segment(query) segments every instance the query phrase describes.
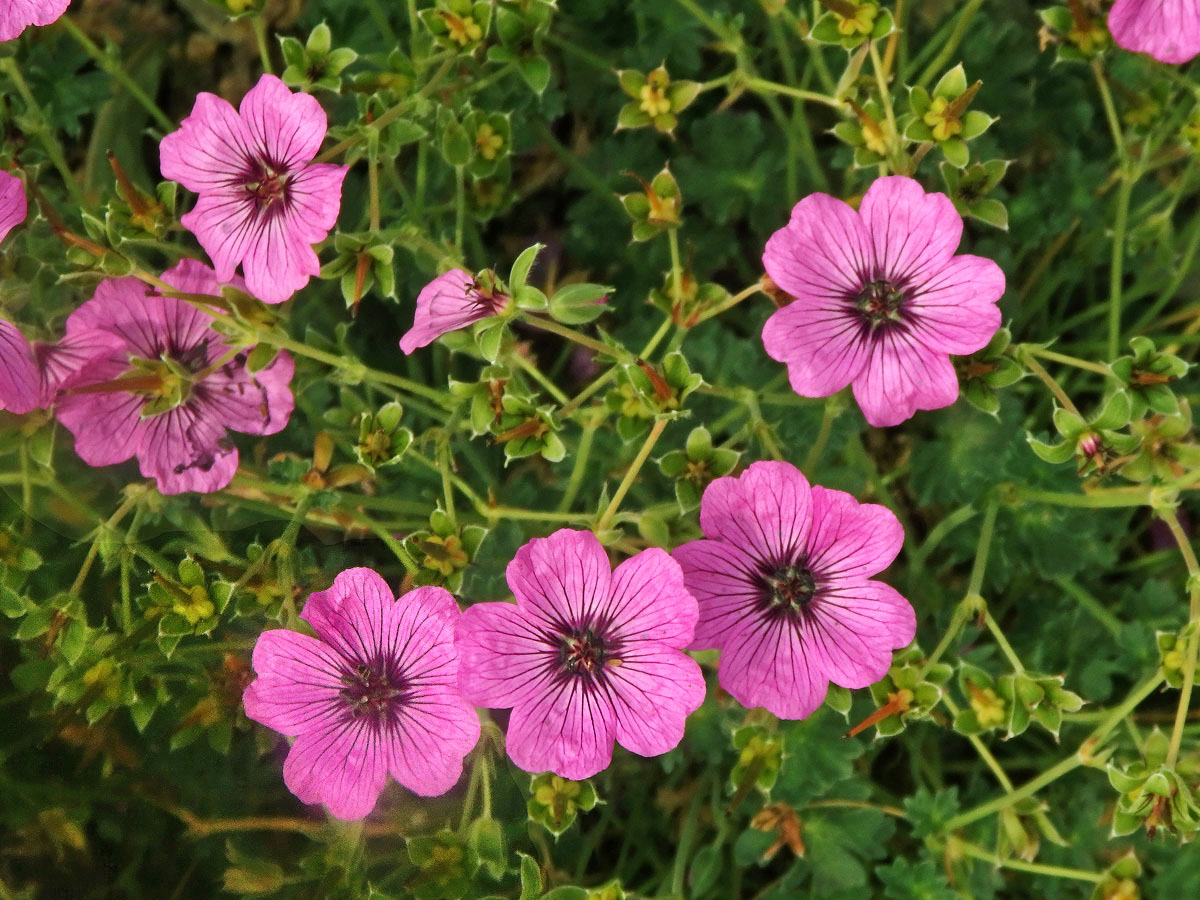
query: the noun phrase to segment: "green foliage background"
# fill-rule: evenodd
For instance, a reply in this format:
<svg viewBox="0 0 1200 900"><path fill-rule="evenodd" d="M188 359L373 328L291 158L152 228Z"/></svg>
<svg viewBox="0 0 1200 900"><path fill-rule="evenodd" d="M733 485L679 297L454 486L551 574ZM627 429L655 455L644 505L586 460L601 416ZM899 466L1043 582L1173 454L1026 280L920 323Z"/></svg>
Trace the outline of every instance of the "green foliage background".
<svg viewBox="0 0 1200 900"><path fill-rule="evenodd" d="M301 0L226 8L202 1L75 3L65 20L0 48L0 160L37 186L43 208L0 251L0 310L34 337L51 338L102 277L140 267L157 272L199 249L174 219L191 201L158 187L156 104L174 128L203 89L237 100L263 71L254 28L295 42L265 42L277 74L289 63L328 109L334 140L353 139L338 235L320 250L327 271L259 328L263 344L299 343L295 416L280 436L239 440L244 465L233 487L210 496L159 497L131 465L89 470L72 453L70 435L39 414L0 422L4 531L0 538L0 896L18 898L347 897L704 898L960 898L1188 898L1200 884L1195 815L1182 801L1200 772L1195 718L1187 718L1177 747L1178 811L1113 836L1119 793L1102 771L1158 759L1178 715L1180 666L1161 666L1189 618L1188 567L1164 521L1192 533L1190 376L1171 380L1179 429L1161 441L1144 403L1109 430L1138 440L1097 467L1056 422L1042 367L1089 422L1113 392L1135 388L1104 368L1139 334L1192 360L1200 294L1196 67L1167 67L1108 47L1094 55L1051 28L1025 1L925 2L901 11L890 92L902 114L913 83L930 88L958 63L982 85L970 105L997 118L970 146L971 162L1012 161L990 198L1007 207L1007 231L969 218L963 250L997 259L1009 281L1001 306L1014 343L989 358L1014 360L1023 379L960 403L887 430L869 429L849 398L798 399L758 338L773 305L761 294L690 328L666 325L674 273L712 308L761 277L761 246L808 192L857 197L880 172L830 129L864 124L848 105L809 103L771 85L816 92L842 75L849 52L804 39L819 7L701 0L439 3L444 13L492 13L479 44L446 44L445 17L420 3ZM254 639L349 565L371 565L398 586L413 555L420 583L447 583L465 603L504 598L503 566L530 536L597 524L660 413L666 428L604 536L617 556L697 537L696 484L676 485L683 458L723 469L780 453L818 482L891 507L906 526L906 549L886 576L917 608L919 645L875 692L838 693L810 720L784 723L743 709L715 688L715 658L701 654L712 688L679 750L649 761L618 750L613 766L582 790L531 778L508 764L491 729L459 789L429 802L391 786L366 824L338 825L288 795L279 772L286 744L244 718L239 700ZM529 282L548 293L575 281L612 286L603 318L573 326L634 353L658 334L653 360L677 349L705 384L656 409L633 364L570 414L513 356L529 360L569 398L608 368L557 334L519 323L502 332L494 370L467 333L405 359L396 348L420 288L453 260L505 274L522 249L546 243ZM1022 728L984 727L978 714L1016 669L1002 642L1026 670L1062 678L1087 704ZM626 104L617 71L657 68L705 87L667 136L651 126L613 131ZM620 200L668 166L682 198L676 271L666 234L631 243L631 219ZM917 672L938 677L932 707L844 736ZM343 69L302 55L319 23L358 58ZM115 185L107 150L158 212L149 229ZM563 448L495 436L541 414ZM507 139L497 160L482 157L468 130L486 119ZM879 99L869 61L845 89L867 113ZM1072 464L1042 461L1026 437L1068 442ZM487 422L492 381L508 381L510 420ZM947 187L937 147L914 170L929 190ZM383 428L391 450L364 468L363 437ZM361 300L350 312L361 248L370 248ZM1139 453L1158 466L1137 481L1121 473ZM370 166L379 166L379 221L372 222ZM1116 145L1099 86L1111 90L1120 142ZM692 432L703 424L722 455L715 458ZM400 105L403 112L379 128L368 122ZM921 662L941 643L944 669Z"/></svg>

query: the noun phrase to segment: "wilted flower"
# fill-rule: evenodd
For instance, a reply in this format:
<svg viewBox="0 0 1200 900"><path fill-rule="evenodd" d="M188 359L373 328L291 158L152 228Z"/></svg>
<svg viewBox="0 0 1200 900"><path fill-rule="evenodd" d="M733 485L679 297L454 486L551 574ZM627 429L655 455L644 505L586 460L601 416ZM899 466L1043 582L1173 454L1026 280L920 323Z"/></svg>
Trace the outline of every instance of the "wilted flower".
<svg viewBox="0 0 1200 900"><path fill-rule="evenodd" d="M417 349L428 345L440 336L502 312L510 304L510 298L500 290L494 276L488 275L478 279L462 269L452 269L437 277L423 288L418 296L413 327L400 339L400 347L405 354L410 354Z"/></svg>
<svg viewBox="0 0 1200 900"><path fill-rule="evenodd" d="M199 93L191 115L160 143L161 173L200 195L195 208L180 219L214 261L219 281L231 282L238 263L242 263L248 292L267 303L282 303L320 272L320 263L311 245L324 239L336 222L340 207L342 183L348 167L328 164L310 164L327 132L327 118L318 101L308 94L290 92L278 78L266 74L243 99L238 112L224 100L210 93Z"/></svg>
<svg viewBox="0 0 1200 900"><path fill-rule="evenodd" d="M780 718L803 719L823 703L829 681L846 688L864 688L888 674L893 649L907 645L915 634L915 615L908 601L889 585L869 579L892 563L905 538L898 519L882 505L862 504L843 492L810 485L800 470L785 462L756 462L738 477L717 478L703 493L700 518L706 539L683 544L673 554L683 569L685 584L701 606L692 649L720 648L719 684L745 707L762 706Z"/></svg>
<svg viewBox="0 0 1200 900"><path fill-rule="evenodd" d="M1145 53L1164 63L1185 63L1200 53L1200 9L1194 0L1117 0L1109 12L1108 24L1115 43L1127 50Z"/></svg>
<svg viewBox="0 0 1200 900"><path fill-rule="evenodd" d="M4 239L12 228L24 221L27 213L27 204L23 184L19 178L7 172L0 171L0 240ZM4 13L0 12L0 22Z"/></svg>
<svg viewBox="0 0 1200 900"><path fill-rule="evenodd" d="M604 770L611 761L614 739L635 754L654 757L675 748L683 737L685 720L704 700L705 684L698 665L680 650L690 642L697 615L696 601L686 590L679 566L661 549L644 550L612 571L605 551L593 533L566 529L524 545L507 568L507 579L518 603L484 603L467 608L458 626L455 641L461 657L460 686L465 698L481 706L512 709L506 745L513 762L528 772L550 771L576 781Z"/></svg>
<svg viewBox="0 0 1200 900"><path fill-rule="evenodd" d="M457 657L452 634L460 612L451 594L440 587L420 587L396 599L381 576L369 568L353 568L339 573L330 589L312 594L301 614L317 634L316 638L286 630L271 630L259 636L252 656L257 678L243 693L247 716L285 735L297 736L282 770L287 788L305 803L324 803L335 817L346 820L360 819L372 811L389 774L408 789L426 797L445 793L460 779L463 757L475 746L481 732L478 716L457 692Z"/></svg>
<svg viewBox="0 0 1200 900"><path fill-rule="evenodd" d="M82 341L100 332L119 338L116 348L67 380L57 411L59 420L74 434L76 452L91 466L111 465L137 456L143 476L154 477L161 493L212 492L228 485L238 466L238 450L225 433L227 428L251 434L274 434L286 425L295 403L289 387L295 365L289 355L282 351L264 368L252 374L247 367L248 350L232 351L202 313L181 300L150 295L146 286L132 277L102 281L91 300L74 312L67 321L67 338ZM184 293L218 295L220 285L211 269L192 260L184 260L163 275L162 280Z"/></svg>
<svg viewBox="0 0 1200 900"><path fill-rule="evenodd" d="M926 193L913 178L893 176L877 179L868 190L857 213L845 203L823 193L809 195L795 206L789 224L769 238L762 261L773 282L797 299L769 317L762 335L767 354L787 364L792 388L802 396L825 397L853 384L853 391L867 421L876 427L898 424L918 410L949 406L958 396L958 381L948 354L970 354L984 347L1001 324L997 302L1004 291L1004 274L993 261L972 255L954 255L962 234L962 219L947 196Z"/></svg>
<svg viewBox="0 0 1200 900"><path fill-rule="evenodd" d="M71 0L5 0L0 6L0 42L14 40L29 26L44 26L54 22L64 14Z"/></svg>

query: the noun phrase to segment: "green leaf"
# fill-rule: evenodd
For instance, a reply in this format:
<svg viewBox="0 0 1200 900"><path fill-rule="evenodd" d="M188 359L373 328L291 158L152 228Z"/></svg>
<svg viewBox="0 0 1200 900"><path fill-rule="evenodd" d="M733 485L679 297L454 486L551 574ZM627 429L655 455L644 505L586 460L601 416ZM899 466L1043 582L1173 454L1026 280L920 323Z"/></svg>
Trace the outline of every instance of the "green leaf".
<svg viewBox="0 0 1200 900"><path fill-rule="evenodd" d="M457 122L450 122L443 131L441 143L441 152L447 163L453 166L466 166L471 160L474 149L473 144L464 127Z"/></svg>
<svg viewBox="0 0 1200 900"><path fill-rule="evenodd" d="M520 862L520 871L521 891L518 900L536 900L541 896L543 882L540 868L534 858L519 852Z"/></svg>
<svg viewBox="0 0 1200 900"><path fill-rule="evenodd" d="M545 91L549 84L551 76L551 70L548 61L542 57L532 57L521 61L518 65L519 72L530 88L539 95Z"/></svg>
<svg viewBox="0 0 1200 900"><path fill-rule="evenodd" d="M568 284L556 292L549 300L549 311L552 318L569 325L582 324L593 321L608 310L604 301L613 289L604 285L584 283Z"/></svg>

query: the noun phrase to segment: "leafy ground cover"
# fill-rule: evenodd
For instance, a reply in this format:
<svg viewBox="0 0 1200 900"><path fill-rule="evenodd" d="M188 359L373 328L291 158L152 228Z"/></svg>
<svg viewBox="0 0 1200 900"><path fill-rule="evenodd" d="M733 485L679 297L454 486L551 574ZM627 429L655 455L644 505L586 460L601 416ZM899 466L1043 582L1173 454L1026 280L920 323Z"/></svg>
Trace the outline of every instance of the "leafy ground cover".
<svg viewBox="0 0 1200 900"><path fill-rule="evenodd" d="M1192 692L1200 643L1200 568L1193 548L1200 463L1190 408L1200 314L1200 109L1195 12L1184 2L956 3L471 0L181 0L21 2L0 14L0 226L0 486L0 897L554 898L1182 898L1197 894L1200 751ZM636 685L641 705L587 713L602 741L561 724L574 710L517 690L545 675L590 711ZM354 733L412 754L388 767L317 728L317 706ZM521 624L545 601L540 669L515 671ZM717 608L733 595L766 636L792 635L751 649ZM625 629L594 615L594 598L668 612ZM424 703L444 716L423 742L387 729ZM376 634L406 635L427 661L355 649ZM750 562L714 587L708 567Z"/></svg>

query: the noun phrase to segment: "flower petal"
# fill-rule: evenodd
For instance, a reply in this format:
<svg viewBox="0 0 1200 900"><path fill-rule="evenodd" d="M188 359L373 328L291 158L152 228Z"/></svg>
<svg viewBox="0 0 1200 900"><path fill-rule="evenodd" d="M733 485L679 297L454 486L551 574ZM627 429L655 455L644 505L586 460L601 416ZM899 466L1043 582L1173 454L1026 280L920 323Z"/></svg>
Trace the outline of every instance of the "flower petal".
<svg viewBox="0 0 1200 900"><path fill-rule="evenodd" d="M24 414L37 407L41 398L41 383L32 348L16 326L0 318L0 410L7 410L15 414Z"/></svg>
<svg viewBox="0 0 1200 900"><path fill-rule="evenodd" d="M799 201L793 209L789 223L771 236L766 245L762 260L766 272L776 284L798 299L811 301L811 305L822 308L845 301L846 297L856 294L862 287L864 273L868 272L873 262L870 240L857 213L843 201L822 193L815 193Z"/></svg>
<svg viewBox="0 0 1200 900"><path fill-rule="evenodd" d="M201 195L193 209L181 217L180 222L197 237L198 241L215 265L217 277L222 283L229 283L235 276L235 269L245 258L252 243L259 239L262 226L249 197L241 190L221 189ZM247 291L258 297L247 276Z"/></svg>
<svg viewBox="0 0 1200 900"><path fill-rule="evenodd" d="M692 639L699 612L696 600L686 589L680 565L661 549L652 548L643 551L621 563L612 574L611 596L600 618L608 623L613 635L625 640L660 641L675 649L687 646Z"/></svg>
<svg viewBox="0 0 1200 900"><path fill-rule="evenodd" d="M390 633L388 626L392 609L396 604L395 595L384 579L371 568L360 567L343 570L336 576L330 588L311 594L300 615L313 627L319 637L348 659L363 662L373 660L383 655L385 635Z"/></svg>
<svg viewBox="0 0 1200 900"><path fill-rule="evenodd" d="M158 490L164 494L175 494L193 491L207 493L222 489L230 483L238 467L238 450L228 438L223 424L206 415L206 410L192 401L144 420L137 454L142 475L156 479Z"/></svg>
<svg viewBox="0 0 1200 900"><path fill-rule="evenodd" d="M1173 64L1186 63L1200 53L1200 0L1117 0L1109 11L1108 24L1115 43L1127 50L1146 53L1162 62Z"/></svg>
<svg viewBox="0 0 1200 900"><path fill-rule="evenodd" d="M911 417L917 409L931 410L951 405L957 400L959 388L957 376L947 354L926 348L914 337L898 330L888 330L877 336L872 354L865 368L853 384L853 393L868 423L876 428L895 425Z"/></svg>
<svg viewBox="0 0 1200 900"><path fill-rule="evenodd" d="M757 608L763 590L759 561L733 543L726 541L696 540L677 547L672 554L683 570L685 585L698 604L699 617L689 649L697 650L723 647L728 637L759 615Z"/></svg>
<svg viewBox="0 0 1200 900"><path fill-rule="evenodd" d="M769 356L787 365L790 384L797 394L807 397L825 397L840 391L857 378L866 364L871 351L871 342L865 337L863 324L842 300L829 300L820 305L808 300L798 300L772 313L764 325L762 336L764 347Z"/></svg>
<svg viewBox="0 0 1200 900"><path fill-rule="evenodd" d="M840 581L823 591L813 603L813 612L805 642L805 651L818 657L824 670L832 682L851 689L866 687L880 680L890 670L893 649L905 647L915 636L916 622L914 610L907 600L893 588L881 582L866 580L862 581Z"/></svg>
<svg viewBox="0 0 1200 900"><path fill-rule="evenodd" d="M179 182L189 190L200 193L228 188L242 183L253 162L251 139L237 113L227 101L211 93L202 92L197 95L191 114L181 122L180 129L165 136L160 143L160 170L164 178Z"/></svg>
<svg viewBox="0 0 1200 900"><path fill-rule="evenodd" d="M758 621L730 635L725 644L718 670L718 683L746 708L762 706L779 718L800 719L807 717L821 705L827 692L828 678L819 660L807 652L806 631L803 621L777 617Z"/></svg>
<svg viewBox="0 0 1200 900"><path fill-rule="evenodd" d="M904 529L894 513L882 505L859 502L848 493L815 485L812 490L813 504L813 526L808 542L807 565L821 579L867 578L884 570L894 561L904 543Z"/></svg>
<svg viewBox="0 0 1200 900"><path fill-rule="evenodd" d="M621 655L619 666L610 664L604 670L605 684L611 700L616 740L627 749L642 756L655 756L675 749L684 735L686 718L704 702L706 687L703 674L695 661L681 651L639 643L634 649Z"/></svg>
<svg viewBox="0 0 1200 900"><path fill-rule="evenodd" d="M920 284L914 285L907 309L911 314L910 326L924 347L953 354L967 354L976 352L986 346L1001 325L1001 313L996 304L1005 291L1005 275L993 260L969 255L961 255L953 258Z"/></svg>
<svg viewBox="0 0 1200 900"><path fill-rule="evenodd" d="M390 750L389 742L371 723L368 717L348 718L327 728L302 734L293 745L283 767L284 780L289 790L305 803L324 803L334 817L347 821L360 819L372 811L386 782Z"/></svg>
<svg viewBox="0 0 1200 900"><path fill-rule="evenodd" d="M941 193L925 193L919 182L906 176L886 176L873 181L862 201L859 213L874 249L874 259L868 280L885 279L903 287L907 282L924 280L940 270L952 257L961 240L963 221L949 198Z"/></svg>
<svg viewBox="0 0 1200 900"><path fill-rule="evenodd" d="M17 177L7 172L0 171L0 242L4 239L12 228L25 220L27 213L27 202L22 181ZM0 19L0 28L3 28L2 19Z"/></svg>
<svg viewBox="0 0 1200 900"><path fill-rule="evenodd" d="M588 778L607 768L611 761L614 735L614 712L609 698L589 688L582 678L566 678L550 682L528 702L522 702L513 709L507 733L507 750L514 763L526 771L535 773L549 771L571 780Z"/></svg>
<svg viewBox="0 0 1200 900"><path fill-rule="evenodd" d="M346 714L345 702L340 699L342 659L329 647L309 636L281 629L261 633L255 645L251 662L258 677L244 692L244 705L248 717L282 734L293 736L310 731L322 731L334 727Z"/></svg>
<svg viewBox="0 0 1200 900"><path fill-rule="evenodd" d="M568 631L597 616L609 599L612 574L608 558L601 544L592 532L561 529L545 538L534 538L517 551L506 572L507 582L522 610L534 614L542 623L559 631Z"/></svg>
<svg viewBox="0 0 1200 900"><path fill-rule="evenodd" d="M263 74L253 89L244 95L239 108L240 117L256 156L267 161L277 170L293 170L312 160L319 150L327 131L327 117L319 102L309 94L289 90L280 79L273 75Z"/></svg>
<svg viewBox="0 0 1200 900"><path fill-rule="evenodd" d="M811 518L811 493L808 481L797 467L785 462L761 461L751 465L740 476L718 478L709 484L702 497L700 519L705 536L727 540L762 561L779 564L794 562L806 544Z"/></svg>
<svg viewBox="0 0 1200 900"><path fill-rule="evenodd" d="M549 668L556 658L556 650L546 637L515 604L500 602L477 604L466 609L456 625L455 643L459 658L459 690L471 703L488 708L510 708L522 702L531 702L538 691L546 689Z"/></svg>
<svg viewBox="0 0 1200 900"><path fill-rule="evenodd" d="M457 330L491 315L491 309L473 294L475 283L473 276L461 269L452 269L441 275L425 286L418 295L413 327L401 338L400 347L405 354L410 354L419 348L426 346L444 334Z"/></svg>
<svg viewBox="0 0 1200 900"><path fill-rule="evenodd" d="M249 226L250 232L243 259L243 269L249 292L265 303L272 304L282 303L307 284L311 276L319 275L320 263L310 243L299 233L297 213L281 209L274 212L268 209Z"/></svg>

